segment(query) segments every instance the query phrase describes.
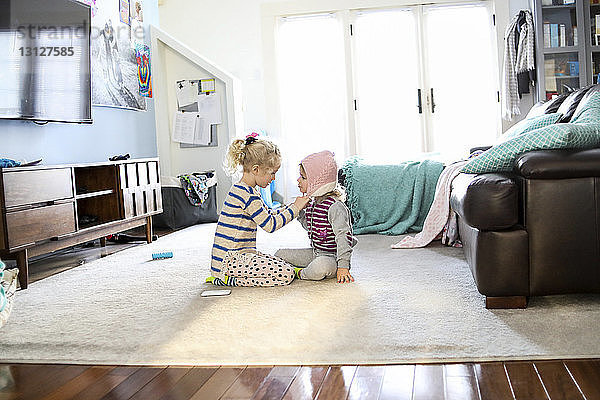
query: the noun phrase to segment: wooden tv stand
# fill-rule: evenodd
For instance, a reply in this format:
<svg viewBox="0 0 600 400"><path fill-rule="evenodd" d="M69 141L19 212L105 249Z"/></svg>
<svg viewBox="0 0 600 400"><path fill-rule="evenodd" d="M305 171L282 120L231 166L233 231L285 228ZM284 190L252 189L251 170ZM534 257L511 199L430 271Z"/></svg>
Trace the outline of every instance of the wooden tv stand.
<svg viewBox="0 0 600 400"><path fill-rule="evenodd" d="M103 246L105 236L140 226L145 225L147 243L152 241L151 215L162 213L162 204L158 157L123 161L62 165L0 168L0 258L16 259L19 272L19 280L22 290L28 287L28 258L100 238Z"/></svg>

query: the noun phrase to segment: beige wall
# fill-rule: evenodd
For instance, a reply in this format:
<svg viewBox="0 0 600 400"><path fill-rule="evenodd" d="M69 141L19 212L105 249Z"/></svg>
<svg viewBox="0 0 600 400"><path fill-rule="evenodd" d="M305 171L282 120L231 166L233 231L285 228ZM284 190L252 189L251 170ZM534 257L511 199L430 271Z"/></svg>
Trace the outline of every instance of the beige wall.
<svg viewBox="0 0 600 400"><path fill-rule="evenodd" d="M245 130L263 129L265 125L263 69L260 18L260 6L268 0L164 0L164 5L159 7L161 26L163 30L207 58L213 61L241 80L244 94L243 103Z"/></svg>

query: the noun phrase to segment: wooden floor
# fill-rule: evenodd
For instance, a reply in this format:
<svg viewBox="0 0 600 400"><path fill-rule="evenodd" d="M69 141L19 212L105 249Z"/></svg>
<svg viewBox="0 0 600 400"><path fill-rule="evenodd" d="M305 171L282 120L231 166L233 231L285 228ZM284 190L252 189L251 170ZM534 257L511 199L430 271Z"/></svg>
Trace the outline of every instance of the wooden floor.
<svg viewBox="0 0 600 400"><path fill-rule="evenodd" d="M600 360L567 360L563 361L535 361L450 364L387 365L381 366L352 365L346 366L302 366L182 367L176 366L152 367L56 365L15 364L0 364L0 400L9 399L142 399L201 399L395 399L524 399L528 400L545 399L600 399ZM69 249L32 260L30 268L32 282L91 261L136 244L109 244L103 249L96 243Z"/></svg>
<svg viewBox="0 0 600 400"><path fill-rule="evenodd" d="M320 367L296 366L253 367L183 367L177 366L157 367L97 366L63 365L0 364L0 399L80 399L84 400L107 399L194 399L199 400L222 399L318 399L322 400L337 399L416 399L527 399L567 399L600 399L600 360L569 360L563 361L509 362L367 366L324 366Z"/></svg>

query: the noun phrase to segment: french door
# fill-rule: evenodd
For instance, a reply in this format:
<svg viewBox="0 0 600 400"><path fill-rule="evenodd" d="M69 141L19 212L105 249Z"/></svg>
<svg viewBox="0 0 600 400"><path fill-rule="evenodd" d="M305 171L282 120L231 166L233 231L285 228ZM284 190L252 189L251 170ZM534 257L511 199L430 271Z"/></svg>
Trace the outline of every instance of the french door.
<svg viewBox="0 0 600 400"><path fill-rule="evenodd" d="M352 41L354 76L355 117L357 153L373 162L392 162L407 159L423 151L424 120L417 110L417 95L421 89L422 74L420 62L421 58L418 36L418 20L413 9L358 12L351 16L352 26Z"/></svg>
<svg viewBox="0 0 600 400"><path fill-rule="evenodd" d="M413 159L423 153L432 153L444 160L451 161L465 156L470 146L490 144L494 141L500 128L498 78L491 9L487 1L470 4L418 6L396 9L350 12L352 52L352 67L356 148L356 153L373 162L387 163Z"/></svg>
<svg viewBox="0 0 600 400"><path fill-rule="evenodd" d="M299 160L310 153L326 149L334 151L339 162L352 155L358 155L373 163L395 163L429 157L451 162L465 156L470 147L489 144L495 140L500 128L498 93L499 84L491 6L489 1L463 2L457 5L435 5L363 10L339 10L317 14L280 17L277 21L275 46L280 127L282 139L284 187L281 191L286 199L299 194L296 182Z"/></svg>

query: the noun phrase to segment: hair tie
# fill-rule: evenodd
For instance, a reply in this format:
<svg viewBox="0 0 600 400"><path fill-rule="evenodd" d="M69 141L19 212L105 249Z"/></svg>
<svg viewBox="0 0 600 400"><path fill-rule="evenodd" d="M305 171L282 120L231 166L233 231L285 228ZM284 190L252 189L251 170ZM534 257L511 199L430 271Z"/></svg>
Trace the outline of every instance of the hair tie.
<svg viewBox="0 0 600 400"><path fill-rule="evenodd" d="M257 141L258 133L254 132L252 132L246 136L245 145L247 146Z"/></svg>

